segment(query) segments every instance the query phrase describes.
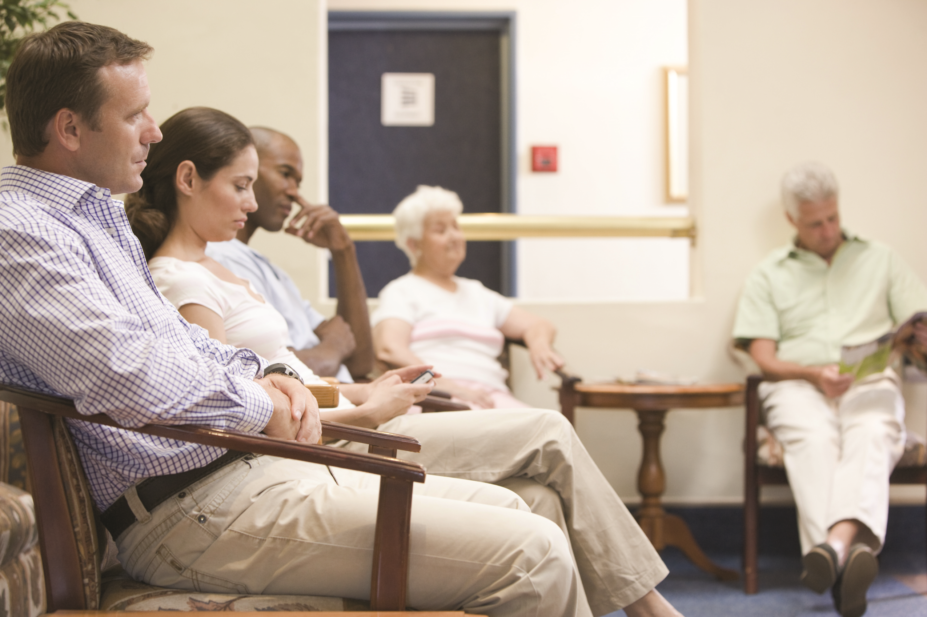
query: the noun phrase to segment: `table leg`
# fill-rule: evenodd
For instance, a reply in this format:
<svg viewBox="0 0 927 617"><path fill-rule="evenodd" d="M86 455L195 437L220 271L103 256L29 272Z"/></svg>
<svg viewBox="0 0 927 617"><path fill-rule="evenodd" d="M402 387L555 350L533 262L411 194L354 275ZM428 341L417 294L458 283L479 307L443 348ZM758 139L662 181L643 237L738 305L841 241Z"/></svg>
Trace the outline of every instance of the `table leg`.
<svg viewBox="0 0 927 617"><path fill-rule="evenodd" d="M660 456L660 440L665 427L664 422L667 410L649 411L637 410L639 421L639 430L643 439L643 451L642 460L638 475L638 489L642 497L642 504L636 515L642 528L657 550L662 550L666 545L663 524L665 512L662 506L661 497L665 489L665 473Z"/></svg>
<svg viewBox="0 0 927 617"><path fill-rule="evenodd" d="M678 547L694 564L704 571L713 575L719 580L727 581L740 579L737 571L721 567L710 560L699 547L690 530L684 520L677 515L667 514L663 521L663 528L665 545Z"/></svg>
<svg viewBox="0 0 927 617"><path fill-rule="evenodd" d="M575 385L579 380L578 378L567 376L562 377L561 386L559 390L559 396L561 407L561 412L572 425L575 425L575 408L579 403L580 399L580 395L576 392Z"/></svg>
<svg viewBox="0 0 927 617"><path fill-rule="evenodd" d="M740 577L736 571L723 568L713 563L699 547L685 522L679 516L666 514L662 504L662 495L665 491L665 472L661 462L660 441L665 428L665 417L668 410L636 410L639 420L639 428L643 441L643 454L638 476L638 489L642 497L642 504L636 515L642 529L658 552L668 546L676 546L698 567L722 580L735 580Z"/></svg>

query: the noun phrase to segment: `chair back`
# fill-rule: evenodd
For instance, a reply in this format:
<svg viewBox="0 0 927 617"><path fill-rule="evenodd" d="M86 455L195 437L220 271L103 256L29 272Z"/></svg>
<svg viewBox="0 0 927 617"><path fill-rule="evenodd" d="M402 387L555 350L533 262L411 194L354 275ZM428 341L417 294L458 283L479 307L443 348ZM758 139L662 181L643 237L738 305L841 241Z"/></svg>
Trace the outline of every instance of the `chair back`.
<svg viewBox="0 0 927 617"><path fill-rule="evenodd" d="M48 603L48 613L63 610L95 610L99 608L102 582L100 567L101 546L89 486L72 439L63 419L32 409L19 407L20 419L36 511Z"/></svg>

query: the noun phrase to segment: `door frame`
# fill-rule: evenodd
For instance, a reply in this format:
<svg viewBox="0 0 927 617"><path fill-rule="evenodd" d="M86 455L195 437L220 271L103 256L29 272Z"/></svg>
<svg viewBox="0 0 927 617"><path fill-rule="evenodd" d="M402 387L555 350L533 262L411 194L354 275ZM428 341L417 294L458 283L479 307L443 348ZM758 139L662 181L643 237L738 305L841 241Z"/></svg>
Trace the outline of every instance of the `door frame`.
<svg viewBox="0 0 927 617"><path fill-rule="evenodd" d="M392 30L413 31L451 31L458 30L499 32L500 38L500 97L501 109L500 146L502 167L500 171L501 184L500 207L502 213L517 213L516 176L517 178L515 66L516 12L400 11L328 11L328 31L388 31ZM501 249L501 283L503 294L512 297L517 296L516 255L514 241L503 241Z"/></svg>

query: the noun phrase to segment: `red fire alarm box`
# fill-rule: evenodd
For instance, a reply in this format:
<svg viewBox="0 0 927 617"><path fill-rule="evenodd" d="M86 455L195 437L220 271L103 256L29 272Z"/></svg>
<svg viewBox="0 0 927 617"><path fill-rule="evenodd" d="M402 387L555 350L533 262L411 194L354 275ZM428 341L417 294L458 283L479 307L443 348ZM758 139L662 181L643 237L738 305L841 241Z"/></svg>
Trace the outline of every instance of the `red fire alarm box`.
<svg viewBox="0 0 927 617"><path fill-rule="evenodd" d="M532 146L532 172L556 172L558 169L558 159L557 146Z"/></svg>

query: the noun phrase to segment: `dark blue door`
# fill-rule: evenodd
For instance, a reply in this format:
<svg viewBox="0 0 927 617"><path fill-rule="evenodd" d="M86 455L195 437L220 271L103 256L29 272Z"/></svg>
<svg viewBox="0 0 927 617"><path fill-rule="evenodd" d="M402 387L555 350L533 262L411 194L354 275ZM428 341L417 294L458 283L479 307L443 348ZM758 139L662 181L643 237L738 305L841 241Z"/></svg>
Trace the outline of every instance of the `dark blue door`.
<svg viewBox="0 0 927 617"><path fill-rule="evenodd" d="M459 193L466 213L503 211L500 33L496 31L384 30L334 30L329 31L329 203L340 213L387 214L420 184L437 185ZM435 77L435 123L429 127L382 126L381 121L381 75L385 73L433 73ZM376 297L385 284L410 270L407 259L392 242L358 242L358 255L369 297ZM469 242L467 259L457 274L480 280L488 287L506 294L502 242ZM334 295L332 273L330 293Z"/></svg>

